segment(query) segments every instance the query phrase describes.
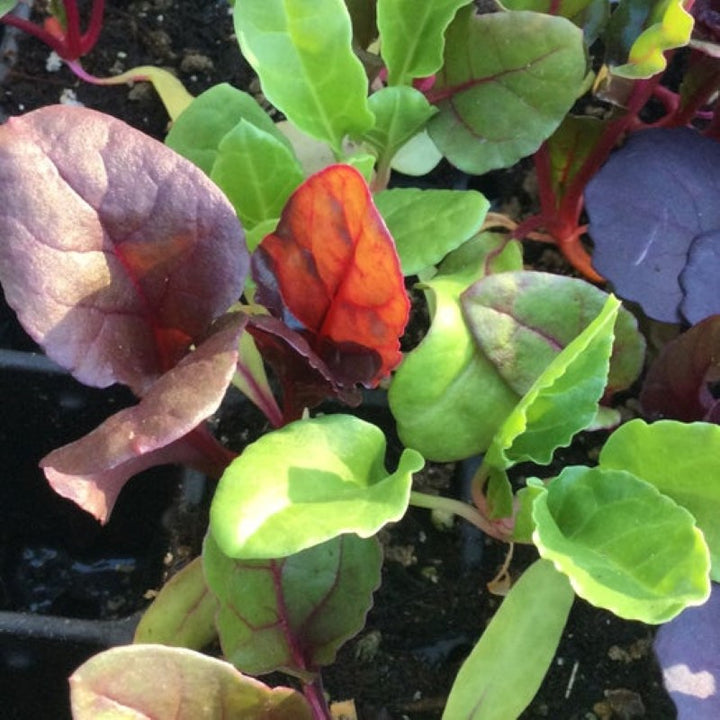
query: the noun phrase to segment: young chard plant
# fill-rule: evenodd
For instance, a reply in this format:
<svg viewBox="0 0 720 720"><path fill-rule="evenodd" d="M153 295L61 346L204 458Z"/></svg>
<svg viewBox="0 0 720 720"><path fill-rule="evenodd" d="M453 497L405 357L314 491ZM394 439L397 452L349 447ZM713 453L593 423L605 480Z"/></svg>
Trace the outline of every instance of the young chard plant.
<svg viewBox="0 0 720 720"><path fill-rule="evenodd" d="M47 354L87 385L127 384L139 399L86 436L41 460L51 486L105 523L126 480L149 465L180 461L219 479L202 554L167 583L138 626L135 645L100 653L71 677L74 718L112 717L118 706L144 715L181 717L329 718L320 671L361 627L380 581L382 555L376 532L402 518L409 504L456 513L501 542L534 544L540 556L513 588L460 671L443 718L515 718L532 699L553 657L575 594L625 617L659 624L706 600L717 571L720 441L714 397L716 328L709 319L677 342L692 343L700 360L676 374L662 355L646 381L643 403L655 408L651 390L663 381L690 406L673 420L621 422L612 395L636 382L646 347L633 315L618 300L581 279L524 270L518 237L552 238L588 277L599 279L580 241L585 186L600 270L647 311L695 320L717 311L711 283L714 228L711 214L670 187L651 159L675 148L696 171L680 183L712 188L714 141L682 128L639 132L605 165L618 139L639 127L639 113L651 96L665 99L668 126L699 117L715 127L711 97L719 81L709 38L695 39L688 84L677 97L659 86L668 51L691 41L690 9L673 0L639 11L632 0L622 1L608 22L605 5L520 2L480 15L469 0L442 0L420 15L411 0L369 2L244 0L233 8L239 45L260 78L264 94L288 119L275 125L252 96L223 84L206 91L178 114L164 147L117 121L86 109L51 107L12 120L0 129L0 283L22 323ZM422 175L443 156L470 173L506 167L535 152L541 213L504 234L485 229L489 202L476 191L387 189L392 166ZM232 383L261 409L273 429L236 455L213 438L206 426ZM326 399L357 406L364 388L384 387L405 448L393 472L385 469L385 437L380 429L349 414L323 414L315 409ZM472 484L472 504L413 491L412 476L426 461L455 461L484 456ZM519 485L512 467L529 461L542 468L583 429L614 428L595 467L576 466ZM594 88L625 108L602 121L567 114L592 83L586 67L586 47L600 36L606 46L605 69ZM431 325L423 340L403 357L398 346L410 314L404 276L415 276L430 309ZM85 37L69 0L52 35L73 64L96 40L98 5ZM625 211L635 192L652 204L649 239L634 255L627 249L639 230ZM620 277L656 268L660 257L678 292L639 283L642 298L626 291ZM270 688L251 677L279 670L295 678L301 690ZM670 254L655 244L679 218L684 231ZM628 165L639 169L629 188L607 191ZM209 659L198 652L218 638L225 661ZM620 216L630 229L626 239L614 224Z"/></svg>

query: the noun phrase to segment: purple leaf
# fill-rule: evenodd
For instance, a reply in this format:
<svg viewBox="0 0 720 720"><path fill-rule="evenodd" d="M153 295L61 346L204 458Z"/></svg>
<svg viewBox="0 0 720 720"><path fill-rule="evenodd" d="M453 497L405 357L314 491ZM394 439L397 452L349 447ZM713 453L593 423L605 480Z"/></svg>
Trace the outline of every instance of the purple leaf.
<svg viewBox="0 0 720 720"><path fill-rule="evenodd" d="M684 298L681 304L681 310L684 317L693 325L714 314L720 313L720 229L697 236L691 245L687 263L680 275L680 284L684 292Z"/></svg>
<svg viewBox="0 0 720 720"><path fill-rule="evenodd" d="M40 463L53 489L59 494L72 500L103 523L107 521L120 490L133 475L153 465L171 462L198 464L201 451L188 435L202 422L217 410L234 373L238 357L238 343L246 321L245 316L231 316L225 325L156 382L136 406L118 412L81 439L51 452Z"/></svg>
<svg viewBox="0 0 720 720"><path fill-rule="evenodd" d="M641 405L646 416L651 419L668 418L688 422L700 420L717 423L720 419L720 403L716 397L716 388L720 382L720 314L706 319L666 345L652 364L646 376L640 396Z"/></svg>
<svg viewBox="0 0 720 720"><path fill-rule="evenodd" d="M678 710L678 720L716 720L720 715L720 592L717 584L713 584L710 598L703 606L687 608L673 620L660 628L655 640L655 651L662 667L664 683Z"/></svg>
<svg viewBox="0 0 720 720"><path fill-rule="evenodd" d="M666 322L680 322L685 287L690 318L695 323L708 308L718 308L720 302L716 272L709 285L699 255L697 261L692 260L696 242L700 253L708 240L700 239L714 234L716 244L720 221L720 144L686 128L647 130L633 134L622 149L616 151L587 187L585 198L591 221L589 230L595 244L593 266L613 284L620 296L638 302L649 317Z"/></svg>
<svg viewBox="0 0 720 720"><path fill-rule="evenodd" d="M314 407L327 398L335 397L353 407L361 402L361 392L354 387L354 382L346 385L311 347L302 334L291 329L281 320L268 316L250 316L248 323L248 330L255 340L265 360L270 364L281 383L283 396L283 418L286 423L301 417L303 409ZM353 381L360 377L372 378L380 366L380 359L374 351L365 347L350 348L349 345L342 354L343 366L354 368Z"/></svg>
<svg viewBox="0 0 720 720"><path fill-rule="evenodd" d="M84 108L50 106L13 119L0 128L0 232L0 279L9 303L28 332L50 356L85 384L103 387L118 381L127 384L140 396L164 372L174 366L211 323L240 296L249 262L242 229L226 197L199 169L157 141L111 117Z"/></svg>

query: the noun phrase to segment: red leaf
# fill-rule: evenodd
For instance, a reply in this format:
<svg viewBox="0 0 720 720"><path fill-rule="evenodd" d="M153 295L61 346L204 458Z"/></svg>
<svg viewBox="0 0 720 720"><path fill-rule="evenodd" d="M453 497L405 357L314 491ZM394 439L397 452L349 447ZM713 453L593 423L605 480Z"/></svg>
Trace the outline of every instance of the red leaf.
<svg viewBox="0 0 720 720"><path fill-rule="evenodd" d="M374 386L400 362L399 341L408 319L409 302L393 240L373 202L367 185L358 171L348 165L333 165L310 177L291 197L285 207L276 231L264 239L253 256L253 273L258 285L257 299L296 330L298 320L312 348L334 369L342 364L344 348L364 348L376 351L381 357L380 368L369 378L354 378L369 387Z"/></svg>
<svg viewBox="0 0 720 720"><path fill-rule="evenodd" d="M124 484L134 475L151 466L167 463L181 463L195 466L203 462L199 449L188 436L219 407L236 368L239 338L245 327L246 317L234 314L212 335L155 383L136 406L121 410L84 437L51 452L40 463L51 486L58 494L73 501L103 523L108 520L113 506Z"/></svg>
<svg viewBox="0 0 720 720"><path fill-rule="evenodd" d="M45 348L47 354L85 384L103 387L118 381L128 385L140 396L164 372L171 368L241 294L249 260L242 230L231 204L201 170L160 143L116 119L85 108L50 106L10 120L0 130L0 277L8 302L30 335Z"/></svg>
<svg viewBox="0 0 720 720"><path fill-rule="evenodd" d="M645 415L651 419L666 418L690 422L700 420L717 423L720 418L720 403L717 397L717 389L720 383L720 315L713 315L694 326L664 347L649 369L640 396L640 401Z"/></svg>

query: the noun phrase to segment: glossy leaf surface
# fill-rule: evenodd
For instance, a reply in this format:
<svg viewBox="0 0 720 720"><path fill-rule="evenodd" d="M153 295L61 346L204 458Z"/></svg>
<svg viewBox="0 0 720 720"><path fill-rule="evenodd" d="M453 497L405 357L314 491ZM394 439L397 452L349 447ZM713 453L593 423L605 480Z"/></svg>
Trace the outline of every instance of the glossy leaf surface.
<svg viewBox="0 0 720 720"><path fill-rule="evenodd" d="M640 400L645 416L651 419L673 419L689 422L697 420L720 423L720 397L716 397L720 380L720 315L714 315L701 322L664 346L650 367L644 379Z"/></svg>
<svg viewBox="0 0 720 720"><path fill-rule="evenodd" d="M443 720L502 720L519 717L537 692L555 654L575 595L566 577L560 573L547 560L538 560L527 569L510 591L458 673L443 714Z"/></svg>
<svg viewBox="0 0 720 720"><path fill-rule="evenodd" d="M407 507L413 473L422 468L423 460L415 451L405 450L394 473L388 473L384 466L385 438L381 430L371 424L349 415L328 415L308 420L300 420L262 437L247 447L239 457L229 465L219 484L212 502L210 517L211 530L221 549L231 557L259 559L285 557L344 533L354 533L364 537L373 536L384 524L400 519Z"/></svg>
<svg viewBox="0 0 720 720"><path fill-rule="evenodd" d="M654 650L662 670L664 685L676 705L678 720L715 720L720 714L720 629L720 591L714 583L710 597L706 603L700 607L687 608L677 617L660 628L654 641Z"/></svg>
<svg viewBox="0 0 720 720"><path fill-rule="evenodd" d="M713 563L712 579L720 580L720 528L717 521L720 510L720 429L718 425L697 422L689 424L668 420L648 424L637 419L623 425L612 434L600 453L599 463L602 468L623 469L652 484L661 492L692 513L707 542Z"/></svg>
<svg viewBox="0 0 720 720"><path fill-rule="evenodd" d="M483 233L451 254L443 263L438 275L424 285L433 313L431 327L421 343L407 355L395 374L388 395L391 410L396 420L399 436L405 445L416 449L428 459L439 461L450 461L469 457L485 450L497 429L519 398L502 379L487 357L480 353L464 320L459 296L477 278L489 273L516 269L522 266L522 257L517 243L508 241L505 236L489 233Z"/></svg>
<svg viewBox="0 0 720 720"><path fill-rule="evenodd" d="M375 193L374 200L394 239L404 275L412 275L440 262L448 253L456 249L480 230L490 204L484 196L475 191L462 191L407 188L398 188Z"/></svg>
<svg viewBox="0 0 720 720"><path fill-rule="evenodd" d="M50 106L11 120L0 128L0 235L0 276L6 297L30 335L43 346L48 355L85 384L103 387L121 381L141 395L161 374L171 368L205 332L212 320L228 309L241 293L248 262L242 229L226 197L196 167L156 141L117 120L86 108Z"/></svg>
<svg viewBox="0 0 720 720"><path fill-rule="evenodd" d="M305 678L333 661L338 648L363 627L366 615L372 603L372 593L380 585L382 554L376 538L361 539L354 535L344 535L283 559L258 561L232 559L223 554L210 532L204 542L203 559L208 584L220 602L217 624L224 653L235 666L251 674L261 674L279 669Z"/></svg>
<svg viewBox="0 0 720 720"><path fill-rule="evenodd" d="M459 8L469 4L470 0L439 0L419 6L415 0L378 0L377 21L382 40L382 56L388 70L388 82L392 85L410 84L414 79L429 77L439 70L443 61L444 33Z"/></svg>
<svg viewBox="0 0 720 720"><path fill-rule="evenodd" d="M201 650L210 644L217 636L215 625L215 616L219 608L216 598L210 592L204 577L201 558L196 558L166 582L151 604L144 613L136 629L133 641L136 644L157 644Z"/></svg>
<svg viewBox="0 0 720 720"><path fill-rule="evenodd" d="M459 12L447 31L445 61L429 97L441 110L428 124L430 136L450 162L469 173L482 174L492 169L508 167L535 150L554 131L575 101L585 75L585 59L582 32L568 20L532 12L513 11L476 15L468 8Z"/></svg>
<svg viewBox="0 0 720 720"><path fill-rule="evenodd" d="M623 470L579 467L565 468L534 501L533 517L536 527L533 537L542 557L552 561L556 567L567 575L576 593L593 604L610 610L620 617L651 623L666 622L690 605L701 605L709 594L709 555L701 533L695 526L693 516L650 484Z"/></svg>
<svg viewBox="0 0 720 720"><path fill-rule="evenodd" d="M683 305L688 286L693 285L693 307L705 307L708 315L718 311L717 281L705 282L702 264L690 266L696 244L703 236L720 231L720 205L716 202L720 178L720 144L686 128L652 129L631 135L623 147L615 152L588 185L585 196L590 220L589 230L594 243L593 266L611 282L620 296L639 303L646 314L655 319L672 323L681 322L683 314L693 324L706 317L705 312L687 312Z"/></svg>
<svg viewBox="0 0 720 720"><path fill-rule="evenodd" d="M257 284L256 299L278 317L282 317L291 328L303 331L312 347L332 368L343 366L343 346L378 352L382 363L372 378L359 378L355 381L374 386L400 362L399 339L408 320L409 302L393 240L373 203L366 183L357 171L347 165L334 165L308 178L291 197L285 208L275 233L266 237L253 255L253 276Z"/></svg>
<svg viewBox="0 0 720 720"><path fill-rule="evenodd" d="M180 720L215 720L221 717L241 717L245 720L312 720L312 712L301 694L287 687L270 688L253 678L244 676L227 663L187 649L166 647L159 645L132 645L110 649L94 656L80 667L70 678L73 720L145 720L150 717Z"/></svg>
<svg viewBox="0 0 720 720"><path fill-rule="evenodd" d="M124 409L109 418L93 431L76 441L53 451L39 462L50 484L57 493L72 500L103 523L107 521L121 489L132 476L153 465L174 462L192 461L194 448L178 446L183 438L217 410L234 373L238 357L238 343L245 324L243 318L235 317L226 327L211 336L154 384L136 406Z"/></svg>
<svg viewBox="0 0 720 720"><path fill-rule="evenodd" d="M373 124L373 116L367 105L367 79L362 65L352 51L352 30L350 18L343 0L245 0L234 7L235 29L243 54L259 76L264 95L296 125L309 134L327 142L340 154L344 135L361 134Z"/></svg>

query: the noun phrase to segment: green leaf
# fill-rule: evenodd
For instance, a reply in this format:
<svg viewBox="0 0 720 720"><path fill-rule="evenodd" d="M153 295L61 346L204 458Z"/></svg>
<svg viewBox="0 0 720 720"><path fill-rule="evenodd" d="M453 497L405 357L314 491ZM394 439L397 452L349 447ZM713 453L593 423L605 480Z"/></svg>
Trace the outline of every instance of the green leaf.
<svg viewBox="0 0 720 720"><path fill-rule="evenodd" d="M418 4L417 0L378 0L377 13L377 21L381 39L381 52L388 71L388 84L393 85L410 84L414 79L428 77L437 72L442 64L445 31L459 8L469 4L472 0L435 0Z"/></svg>
<svg viewBox="0 0 720 720"><path fill-rule="evenodd" d="M387 166L399 149L423 128L436 111L419 91L409 87L385 87L369 97L369 106L375 117L375 125L365 133L364 138L378 153L378 164L382 167Z"/></svg>
<svg viewBox="0 0 720 720"><path fill-rule="evenodd" d="M290 143L276 128L271 119L252 96L234 88L226 83L222 83L211 88L195 98L187 109L174 122L165 140L166 144L201 168L209 176L218 154L218 148L223 138L243 119L271 136L291 149Z"/></svg>
<svg viewBox="0 0 720 720"><path fill-rule="evenodd" d="M686 46L690 40L694 22L692 16L684 9L682 0L621 0L611 17L604 38L606 49L606 61L613 75L633 79L648 78L665 69L666 63L664 52L670 49Z"/></svg>
<svg viewBox="0 0 720 720"><path fill-rule="evenodd" d="M388 396L391 410L396 420L399 435L405 445L416 449L429 459L439 461L452 461L472 456L485 450L498 427L513 408L518 398L502 379L490 361L476 350L476 346L463 318L459 297L462 292L472 281L488 272L505 270L521 266L522 260L517 244L500 235L484 232L473 241L466 243L448 257L441 267L441 272L426 284L430 305L434 307L431 327L421 344L407 355L394 375Z"/></svg>
<svg viewBox="0 0 720 720"><path fill-rule="evenodd" d="M9 12L18 4L18 0L0 0L0 17L1 17Z"/></svg>
<svg viewBox="0 0 720 720"><path fill-rule="evenodd" d="M408 505L412 474L423 467L423 459L416 451L404 450L395 473L388 474L384 467L385 437L377 427L352 416L339 414L298 421L266 435L250 445L227 468L220 481L211 505L210 528L221 549L231 557L259 559L285 557L344 533L355 533L365 538L373 535L386 523L401 519Z"/></svg>
<svg viewBox="0 0 720 720"><path fill-rule="evenodd" d="M568 576L576 593L593 604L610 610L620 617L651 623L661 623L671 619L688 606L702 604L710 593L709 554L701 532L695 527L692 515L650 484L625 471L600 468L568 467L548 484L546 492L536 498L533 513L536 528L533 538L542 555Z"/></svg>
<svg viewBox="0 0 720 720"><path fill-rule="evenodd" d="M599 314L584 330L550 361L506 420L494 438L485 459L487 465L502 469L526 460L541 464L549 463L556 448L569 445L573 436L591 423L596 416L597 406L605 388L614 335L613 330L621 303L613 296L609 296Z"/></svg>
<svg viewBox="0 0 720 720"><path fill-rule="evenodd" d="M518 717L537 692L554 656L573 601L574 595L566 577L555 570L550 562L538 560L526 570L510 591L473 650L461 667L451 691L442 720L457 720L466 718L474 720L505 720Z"/></svg>
<svg viewBox="0 0 720 720"><path fill-rule="evenodd" d="M354 535L344 535L283 559L258 561L231 559L222 552L212 534L207 534L203 550L203 560L208 584L220 602L217 624L223 652L234 665L250 674L261 674L278 669L306 678L324 665L333 663L338 648L364 626L365 616L372 604L372 594L380 583L382 552L376 538L362 539Z"/></svg>
<svg viewBox="0 0 720 720"><path fill-rule="evenodd" d="M583 280L548 273L522 271L489 276L477 282L464 293L462 300L466 319L479 347L493 362L506 382L520 395L524 395L540 374L565 346L582 332L600 312L608 298L607 294ZM629 311L620 309L615 330L616 341L613 347L607 390L613 392L627 387L638 377L643 365L645 345L635 319Z"/></svg>
<svg viewBox="0 0 720 720"><path fill-rule="evenodd" d="M228 663L190 650L159 645L132 645L109 649L96 655L82 665L69 679L73 720L145 720L149 718L172 718L176 720L214 720L233 717L245 720L312 720L313 713L302 695L293 689L285 687L270 688L253 678L243 676Z"/></svg>
<svg viewBox="0 0 720 720"><path fill-rule="evenodd" d="M485 455L483 464L488 470L489 482L487 492L491 516L496 518L510 516L512 512L512 493L505 469L519 462L529 460L539 464L549 464L556 447L568 446L576 433L588 427L596 417L598 404L606 385L610 354L614 338L613 330L621 303L610 295L598 317L594 320L548 364L499 429Z"/></svg>
<svg viewBox="0 0 720 720"><path fill-rule="evenodd" d="M218 146L218 152L210 174L211 179L220 187L230 200L243 224L252 227L266 220L279 217L288 198L304 179L303 171L291 150L273 135L241 119L234 128L225 134Z"/></svg>
<svg viewBox="0 0 720 720"><path fill-rule="evenodd" d="M426 130L422 130L399 149L393 158L391 166L394 170L413 177L418 177L429 173L437 166L442 159L442 155L430 138Z"/></svg>
<svg viewBox="0 0 720 720"><path fill-rule="evenodd" d="M600 31L607 23L610 13L610 4L605 0L547 0L503 0L502 5L509 10L525 10L560 16L567 18L584 31L585 42L588 47L597 39Z"/></svg>
<svg viewBox="0 0 720 720"><path fill-rule="evenodd" d="M374 195L374 201L395 241L404 276L412 275L438 263L450 252L454 250L479 231L489 208L489 203L482 194L474 191L424 190L413 188L400 188L379 192Z"/></svg>
<svg viewBox="0 0 720 720"><path fill-rule="evenodd" d="M639 418L619 427L610 437L600 453L599 464L602 468L625 470L648 482L692 513L708 544L712 561L712 580L720 581L720 451L720 426L703 422L685 423L670 420L659 421L649 425Z"/></svg>
<svg viewBox="0 0 720 720"><path fill-rule="evenodd" d="M367 78L362 65L352 51L352 29L349 14L343 0L244 0L234 8L235 29L242 52L259 77L265 96L299 128L314 137L328 142L339 157L342 152L342 141L345 135L360 135L371 127L374 120L367 103Z"/></svg>
<svg viewBox="0 0 720 720"><path fill-rule="evenodd" d="M558 126L578 96L586 73L586 63L582 32L568 20L532 12L513 11L476 15L469 8L459 12L446 34L445 63L428 98L441 110L429 121L428 130L431 137L449 161L466 172L482 174L492 169L509 167L521 158L534 152Z"/></svg>
<svg viewBox="0 0 720 720"><path fill-rule="evenodd" d="M200 650L212 642L217 636L214 619L219 606L216 599L210 592L205 581L201 560L196 558L168 581L143 615L136 629L133 641L136 645L152 643Z"/></svg>

